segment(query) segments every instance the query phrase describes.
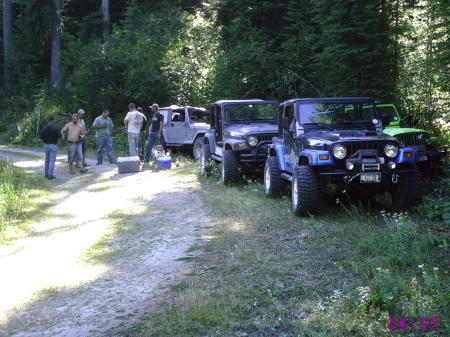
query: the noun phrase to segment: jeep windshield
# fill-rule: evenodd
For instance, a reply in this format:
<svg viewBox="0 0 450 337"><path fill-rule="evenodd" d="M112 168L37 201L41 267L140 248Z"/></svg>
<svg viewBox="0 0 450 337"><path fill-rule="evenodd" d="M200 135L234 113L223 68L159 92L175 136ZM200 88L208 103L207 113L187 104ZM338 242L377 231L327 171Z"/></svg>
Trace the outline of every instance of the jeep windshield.
<svg viewBox="0 0 450 337"><path fill-rule="evenodd" d="M373 119L377 118L374 107L368 107L367 103L330 103L300 103L298 106L298 118L302 125L307 126L328 128L355 128L374 129Z"/></svg>
<svg viewBox="0 0 450 337"><path fill-rule="evenodd" d="M389 105L377 105L377 109L379 113L380 116L387 115L389 115L391 121L398 121L399 119L396 109L393 106ZM368 107L364 107L365 109Z"/></svg>
<svg viewBox="0 0 450 337"><path fill-rule="evenodd" d="M250 104L232 104L224 106L224 118L226 122L234 123L243 122L254 122L265 121L276 122L278 114L278 105L275 103L260 103L258 104L252 103Z"/></svg>

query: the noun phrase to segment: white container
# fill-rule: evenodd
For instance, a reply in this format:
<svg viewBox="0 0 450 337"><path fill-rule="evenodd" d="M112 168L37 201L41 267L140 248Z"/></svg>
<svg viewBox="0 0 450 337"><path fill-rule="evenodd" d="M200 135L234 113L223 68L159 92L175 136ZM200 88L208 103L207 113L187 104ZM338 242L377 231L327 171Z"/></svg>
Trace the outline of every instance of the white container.
<svg viewBox="0 0 450 337"><path fill-rule="evenodd" d="M118 169L119 173L132 173L139 172L140 170L140 159L137 155L132 157L119 157L117 160Z"/></svg>

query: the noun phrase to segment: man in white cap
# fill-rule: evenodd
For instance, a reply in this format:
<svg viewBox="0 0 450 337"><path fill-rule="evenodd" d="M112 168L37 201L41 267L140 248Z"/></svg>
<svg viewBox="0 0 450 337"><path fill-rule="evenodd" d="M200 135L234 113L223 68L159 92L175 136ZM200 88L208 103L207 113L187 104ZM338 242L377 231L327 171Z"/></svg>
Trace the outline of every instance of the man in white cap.
<svg viewBox="0 0 450 337"><path fill-rule="evenodd" d="M86 137L81 140L82 156L82 158L78 158L77 160L76 167L80 167L79 162L80 160L82 163L82 167L86 167L88 166L86 162L86 152L87 148L86 141ZM87 135L88 131L85 124L84 118L86 113L84 109L79 109L78 112L79 119L79 123L83 128L85 132L85 135Z"/></svg>

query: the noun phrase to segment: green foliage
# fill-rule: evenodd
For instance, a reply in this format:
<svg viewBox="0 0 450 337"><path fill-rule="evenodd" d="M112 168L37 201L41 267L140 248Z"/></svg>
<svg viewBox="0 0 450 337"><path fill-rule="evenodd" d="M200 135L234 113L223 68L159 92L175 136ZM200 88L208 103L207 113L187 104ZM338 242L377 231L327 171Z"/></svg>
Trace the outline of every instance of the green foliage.
<svg viewBox="0 0 450 337"><path fill-rule="evenodd" d="M33 198L40 196L42 186L38 181L6 161L0 160L0 243L6 238L10 237L11 232L18 232L26 227L25 221L36 206Z"/></svg>
<svg viewBox="0 0 450 337"><path fill-rule="evenodd" d="M447 227L450 227L450 164L448 160L443 162L443 174L435 179L431 184L430 190L428 194L424 197L422 206L422 210L425 216L429 219L433 221L443 222Z"/></svg>
<svg viewBox="0 0 450 337"><path fill-rule="evenodd" d="M431 130L442 147L447 147L450 139L449 111L450 105L448 69L450 60L448 44L450 8L447 0L414 1L390 0L376 2L368 0L352 0L338 3L330 0L297 0L269 1L247 0L183 0L157 1L139 0L111 2L112 41L107 51L101 41L101 14L98 0L63 1L62 85L54 90L41 90L48 87L53 7L50 0L15 0L14 5L14 53L16 57L14 68L15 97L0 99L0 118L22 124L33 124L40 107L46 114L46 105L61 114L83 107L90 113L89 121L106 106L111 110L113 119L120 121L129 101L133 101L145 107L154 102L166 105L175 103L205 106L215 99L256 97L281 100L296 97L369 95L387 102L397 103L404 114L412 117L414 124ZM18 136L17 141L29 142L32 137Z"/></svg>

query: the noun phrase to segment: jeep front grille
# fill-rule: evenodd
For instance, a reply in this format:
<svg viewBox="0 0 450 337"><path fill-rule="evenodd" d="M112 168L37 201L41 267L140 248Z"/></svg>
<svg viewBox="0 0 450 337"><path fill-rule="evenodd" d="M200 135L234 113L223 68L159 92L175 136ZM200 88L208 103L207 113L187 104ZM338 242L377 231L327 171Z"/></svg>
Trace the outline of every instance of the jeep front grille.
<svg viewBox="0 0 450 337"><path fill-rule="evenodd" d="M403 147L418 146L426 145L427 134L425 133L407 133L409 134L405 134L397 135L396 138L400 143Z"/></svg>
<svg viewBox="0 0 450 337"><path fill-rule="evenodd" d="M276 134L265 134L263 135L254 135L258 138L258 142L266 141L270 141L271 142L273 137L275 137L278 135Z"/></svg>
<svg viewBox="0 0 450 337"><path fill-rule="evenodd" d="M340 143L345 146L347 150L347 157L354 155L356 152L360 150L373 149L377 150L377 152L379 156L383 156L384 154L384 149L385 143L381 142L353 142L349 143Z"/></svg>

